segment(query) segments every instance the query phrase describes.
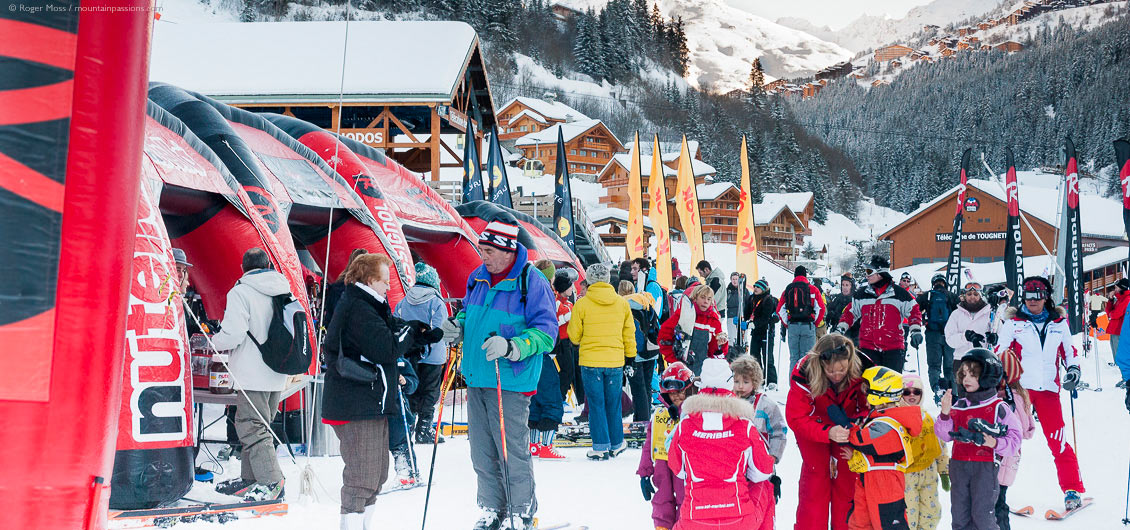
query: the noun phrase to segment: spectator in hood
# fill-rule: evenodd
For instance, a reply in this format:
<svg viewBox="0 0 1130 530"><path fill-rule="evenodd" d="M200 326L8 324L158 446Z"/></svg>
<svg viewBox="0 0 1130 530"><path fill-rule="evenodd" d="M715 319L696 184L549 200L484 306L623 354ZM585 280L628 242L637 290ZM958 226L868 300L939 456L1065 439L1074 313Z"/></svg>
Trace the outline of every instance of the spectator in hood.
<svg viewBox="0 0 1130 530"><path fill-rule="evenodd" d="M245 251L242 260L243 275L227 295L226 309L221 325L221 330L212 337L213 346L219 351L231 350L228 366L237 390L235 428L242 446L241 471L240 478L229 480L217 485L216 490L222 494L242 496L246 499L259 500L278 498L283 495L283 477L275 452L270 424L278 408L281 392L285 389L288 376L274 371L266 365L255 341L264 342L274 313L273 296L290 293L290 285L285 277L273 269L267 253L258 247Z"/></svg>
<svg viewBox="0 0 1130 530"><path fill-rule="evenodd" d="M922 314L925 330L925 341L927 352L928 371L931 388L937 392L939 378L943 377L948 381L953 381L953 363L956 354L952 343L947 340L946 328L952 313L957 307L960 300L949 291L948 282L943 274L935 274L931 280L931 290L918 296L917 302ZM936 401L941 396L935 396ZM984 334L983 330L978 332Z"/></svg>
<svg viewBox="0 0 1130 530"><path fill-rule="evenodd" d="M418 419L413 429L416 443L431 444L437 441L443 444L444 440L436 431L433 421L434 408L438 400L448 354L448 343L442 340L428 346L424 352L424 356L413 363L416 374L419 382L416 391L409 396L408 401L412 412ZM440 328L450 315L448 308L440 294L440 280L436 270L422 261L416 261L415 266L416 283L406 294L404 299L398 304L393 316L406 320L417 320L428 324L434 328Z"/></svg>
<svg viewBox="0 0 1130 530"><path fill-rule="evenodd" d="M553 349L558 329L554 299L549 283L541 273L528 265L527 249L518 241L519 227L512 217L491 221L483 230L478 244L484 264L471 273L461 312L444 323L444 331L448 340L463 345L462 372L468 387L468 418L471 461L477 477L477 503L482 513L474 528L495 528L504 523L515 529L532 530L537 505L527 423L531 396L536 390L546 355ZM500 416L505 423L505 439L501 439ZM507 447L508 458L503 462L502 443ZM504 478L502 465L507 466L508 485ZM504 491L508 486L510 490L509 506Z"/></svg>
<svg viewBox="0 0 1130 530"><path fill-rule="evenodd" d="M846 333L855 321L859 320L859 349L865 367L881 365L902 373L906 351L903 347L903 332L901 325L904 319L908 320L911 346L916 348L923 343L921 310L909 292L895 284L891 275L889 260L880 256L873 256L866 270L868 284L856 290L849 311L844 311L838 328L840 333Z"/></svg>
<svg viewBox="0 0 1130 530"><path fill-rule="evenodd" d="M855 287L855 281L850 272L846 272L840 277L839 286L839 293L835 295L828 301L827 308L828 313L826 320L833 326L838 323L845 309L850 305Z"/></svg>

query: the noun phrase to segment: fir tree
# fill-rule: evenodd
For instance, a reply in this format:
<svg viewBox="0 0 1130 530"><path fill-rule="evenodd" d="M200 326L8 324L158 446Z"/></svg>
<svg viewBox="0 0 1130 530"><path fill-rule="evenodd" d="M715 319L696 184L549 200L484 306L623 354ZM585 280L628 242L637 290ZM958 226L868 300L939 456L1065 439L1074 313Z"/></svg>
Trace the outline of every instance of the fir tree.
<svg viewBox="0 0 1130 530"><path fill-rule="evenodd" d="M764 91L765 79L764 73L759 56L752 62L749 80L749 86L750 102L755 108L759 109L764 108L765 102L765 93Z"/></svg>

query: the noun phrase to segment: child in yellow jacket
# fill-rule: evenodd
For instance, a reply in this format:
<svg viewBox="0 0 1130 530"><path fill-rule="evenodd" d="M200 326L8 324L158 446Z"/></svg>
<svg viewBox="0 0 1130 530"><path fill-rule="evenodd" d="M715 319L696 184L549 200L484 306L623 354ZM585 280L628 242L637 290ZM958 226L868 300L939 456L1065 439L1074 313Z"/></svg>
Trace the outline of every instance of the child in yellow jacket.
<svg viewBox="0 0 1130 530"><path fill-rule="evenodd" d="M910 441L914 458L906 470L905 496L908 525L911 530L933 530L938 526L941 514L938 492L938 483L940 474L943 489L949 491L948 471L948 456L944 445L939 441L934 432L934 418L922 408L923 427L921 433ZM900 405L921 407L924 388L922 380L918 375L903 375L903 395Z"/></svg>

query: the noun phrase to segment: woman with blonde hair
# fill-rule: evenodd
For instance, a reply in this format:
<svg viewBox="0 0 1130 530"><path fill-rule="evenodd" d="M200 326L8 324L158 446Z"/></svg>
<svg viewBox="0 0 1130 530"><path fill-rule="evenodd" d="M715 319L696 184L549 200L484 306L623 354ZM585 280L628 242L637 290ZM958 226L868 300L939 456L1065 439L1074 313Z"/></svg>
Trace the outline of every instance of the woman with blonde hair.
<svg viewBox="0 0 1130 530"><path fill-rule="evenodd" d="M714 291L708 285L697 284L684 298L661 327L658 335L660 351L668 363L679 361L684 362L696 375L701 372L702 362L708 358L724 358L729 349L728 337L723 330L720 317L714 307Z"/></svg>
<svg viewBox="0 0 1130 530"><path fill-rule="evenodd" d="M834 530L846 529L854 492L855 473L850 471L847 460L842 458L840 448L849 438L844 418L859 418L867 413L866 395L862 388L862 362L851 340L839 333L832 333L819 338L811 351L799 360L792 373L786 405L786 420L799 446L802 462L799 484L800 495L794 529L803 530L830 528Z"/></svg>

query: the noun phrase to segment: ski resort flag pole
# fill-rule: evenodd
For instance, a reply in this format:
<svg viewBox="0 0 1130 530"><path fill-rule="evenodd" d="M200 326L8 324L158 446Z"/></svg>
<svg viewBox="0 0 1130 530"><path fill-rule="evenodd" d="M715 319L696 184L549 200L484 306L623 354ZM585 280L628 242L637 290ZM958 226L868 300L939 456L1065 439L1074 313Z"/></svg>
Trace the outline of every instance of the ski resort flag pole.
<svg viewBox="0 0 1130 530"><path fill-rule="evenodd" d="M627 245L627 259L633 259L642 257L647 258L647 246L644 241L642 202L642 169L640 155L639 135L637 131L634 140L632 150L629 156L631 160L628 178L629 207L628 212Z"/></svg>
<svg viewBox="0 0 1130 530"><path fill-rule="evenodd" d="M505 162L503 158L499 140L497 126L492 126L487 163L487 171L490 182L490 202L513 209L512 199L507 178Z"/></svg>
<svg viewBox="0 0 1130 530"><path fill-rule="evenodd" d="M465 136L463 163L464 170L462 203L467 203L473 201L485 199L483 188L479 154L474 131L474 121L469 119Z"/></svg>
<svg viewBox="0 0 1130 530"><path fill-rule="evenodd" d="M656 241L655 253L657 280L663 289L669 291L673 286L670 240L667 203L664 175L664 166L662 162L661 151L657 135L655 135L652 153L652 167L648 186L649 206L649 215Z"/></svg>
<svg viewBox="0 0 1130 530"><path fill-rule="evenodd" d="M1122 193L1124 230L1130 236L1130 142L1120 139L1113 142L1119 169L1119 175Z"/></svg>
<svg viewBox="0 0 1130 530"><path fill-rule="evenodd" d="M956 295L959 294L961 283L961 253L963 218L963 210L966 197L969 165L971 158L971 149L966 149L962 156L960 174L960 183L958 191L956 209L953 225L953 231L951 237L951 247L946 270L946 278L949 290Z"/></svg>
<svg viewBox="0 0 1130 530"><path fill-rule="evenodd" d="M1060 230L1066 233L1066 245L1059 248L1064 260L1064 266L1066 293L1065 305L1067 309L1070 328L1076 332L1083 331L1084 291L1081 284L1082 278L1082 242L1079 206L1079 186L1076 153L1073 142L1068 137L1065 142L1066 169L1065 174L1066 196L1066 206Z"/></svg>
<svg viewBox="0 0 1130 530"><path fill-rule="evenodd" d="M704 252L702 230L697 195L697 191L686 136L683 135L677 174L676 207L681 223L684 234L690 247L692 268L705 259Z"/></svg>
<svg viewBox="0 0 1130 530"><path fill-rule="evenodd" d="M554 227L559 237L566 241L570 249L575 252L575 243L571 189L569 181L565 145L561 128L558 127L557 157L555 171Z"/></svg>
<svg viewBox="0 0 1130 530"><path fill-rule="evenodd" d="M1006 178L1007 212L1007 237L1005 247L1005 263L1006 285L1016 293L1020 292L1020 283L1024 277L1023 265L1022 234L1018 195L1018 183L1013 151L1007 147L1006 152L1006 161L1007 169ZM1019 301L1020 296L1014 296L1012 302L1015 306Z"/></svg>
<svg viewBox="0 0 1130 530"><path fill-rule="evenodd" d="M753 207L751 196L751 178L748 161L747 144L745 136L743 135L740 154L741 170L741 188L737 222L738 226L737 232L738 236L736 251L736 271L741 274L745 274L747 284L757 281L760 277L758 269L757 250L757 245Z"/></svg>

